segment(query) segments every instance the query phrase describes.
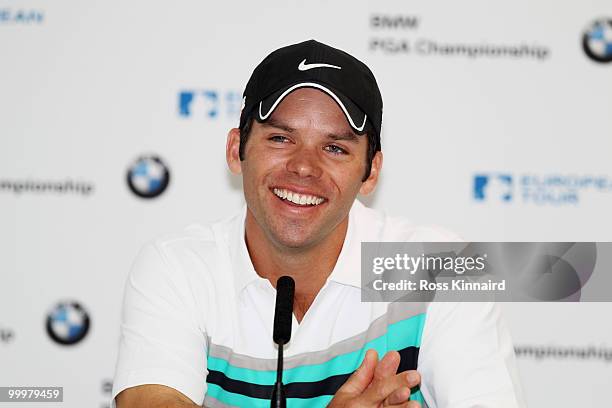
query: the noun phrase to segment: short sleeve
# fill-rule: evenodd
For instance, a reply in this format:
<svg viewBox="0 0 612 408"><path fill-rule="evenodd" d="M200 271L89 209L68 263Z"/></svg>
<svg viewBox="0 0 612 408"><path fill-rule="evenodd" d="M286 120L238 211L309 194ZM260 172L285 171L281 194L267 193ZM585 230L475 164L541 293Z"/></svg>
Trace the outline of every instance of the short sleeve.
<svg viewBox="0 0 612 408"><path fill-rule="evenodd" d="M499 305L492 302L477 303L473 302L436 302L430 304L425 324L419 356L418 369L422 377L421 391L429 408L466 408L470 407L487 408L525 408L515 362L514 352L509 333L502 319Z"/></svg>
<svg viewBox="0 0 612 408"><path fill-rule="evenodd" d="M124 389L143 384L159 384L171 387L179 391L199 405L203 403L206 387L206 335L198 323L196 317L194 300L185 277L180 270L169 268L168 263L161 249L155 244L148 244L141 250L134 263L125 286L118 358L112 392L112 406L115 407L115 397Z"/></svg>

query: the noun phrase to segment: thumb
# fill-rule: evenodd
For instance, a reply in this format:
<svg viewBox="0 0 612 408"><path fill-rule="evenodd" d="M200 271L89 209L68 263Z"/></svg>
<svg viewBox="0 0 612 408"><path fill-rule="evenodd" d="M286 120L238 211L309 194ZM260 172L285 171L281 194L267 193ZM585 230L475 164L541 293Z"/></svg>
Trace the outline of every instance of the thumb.
<svg viewBox="0 0 612 408"><path fill-rule="evenodd" d="M346 381L339 389L338 392L346 393L352 395L359 395L366 389L373 379L378 360L378 355L375 349L368 349L361 364L358 368Z"/></svg>

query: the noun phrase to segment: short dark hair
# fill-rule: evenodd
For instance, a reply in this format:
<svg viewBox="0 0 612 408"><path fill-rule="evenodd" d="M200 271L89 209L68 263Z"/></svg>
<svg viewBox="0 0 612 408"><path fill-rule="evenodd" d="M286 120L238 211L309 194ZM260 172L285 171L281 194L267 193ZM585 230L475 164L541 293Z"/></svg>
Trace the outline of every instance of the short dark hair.
<svg viewBox="0 0 612 408"><path fill-rule="evenodd" d="M380 150L377 145L378 138L376 136L375 131L369 120L367 120L363 131L356 134L360 135L367 135L368 139L368 147L366 157L366 169L364 177L362 178L362 182L366 181L370 175L373 159L377 151ZM251 131L253 122L255 119L252 113L246 120L243 127L240 130L239 159L243 162L245 148Z"/></svg>

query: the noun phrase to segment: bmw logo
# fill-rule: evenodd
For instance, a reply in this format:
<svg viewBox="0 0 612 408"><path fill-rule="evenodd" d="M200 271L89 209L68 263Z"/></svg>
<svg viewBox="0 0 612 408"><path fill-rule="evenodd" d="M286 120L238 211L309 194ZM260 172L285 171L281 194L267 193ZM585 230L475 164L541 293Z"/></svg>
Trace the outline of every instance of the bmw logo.
<svg viewBox="0 0 612 408"><path fill-rule="evenodd" d="M600 19L592 23L583 34L583 48L586 54L592 59L598 62L605 63L612 62L612 20Z"/></svg>
<svg viewBox="0 0 612 408"><path fill-rule="evenodd" d="M88 314L82 306L76 302L60 302L51 310L47 317L46 328L48 335L56 342L62 345L72 345L79 342L87 335L90 325L90 319Z"/></svg>
<svg viewBox="0 0 612 408"><path fill-rule="evenodd" d="M138 196L144 198L154 198L162 194L168 186L170 179L170 175L168 168L160 158L153 155L139 157L129 168L127 174L127 182L131 191Z"/></svg>

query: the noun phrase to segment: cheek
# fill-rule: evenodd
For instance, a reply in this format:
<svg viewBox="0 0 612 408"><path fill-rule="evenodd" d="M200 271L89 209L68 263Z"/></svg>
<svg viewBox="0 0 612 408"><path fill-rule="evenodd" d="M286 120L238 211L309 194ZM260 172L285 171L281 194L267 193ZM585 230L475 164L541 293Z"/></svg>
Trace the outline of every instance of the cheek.
<svg viewBox="0 0 612 408"><path fill-rule="evenodd" d="M267 184L269 184L271 176L279 167L279 159L269 155L263 155L252 152L256 154L250 154L242 163L243 185L245 190L248 189L252 191L258 190L260 188L265 188Z"/></svg>
<svg viewBox="0 0 612 408"><path fill-rule="evenodd" d="M242 163L242 181L244 193L246 197L253 198L253 192L257 189L257 185L261 183L258 179L258 170L256 166L252 166L250 160L244 160Z"/></svg>
<svg viewBox="0 0 612 408"><path fill-rule="evenodd" d="M361 187L362 183L363 170L362 166L348 166L345 168L339 169L335 169L335 172L331 173L331 178L341 194L345 194L351 197L346 197L350 198L357 193Z"/></svg>
<svg viewBox="0 0 612 408"><path fill-rule="evenodd" d="M250 141L251 143L250 148L246 150L245 158L253 164L254 164L258 167L263 167L261 168L269 167L269 163L276 161L278 161L279 156L281 156L281 152L277 149L272 149L268 146L266 142L258 139Z"/></svg>

